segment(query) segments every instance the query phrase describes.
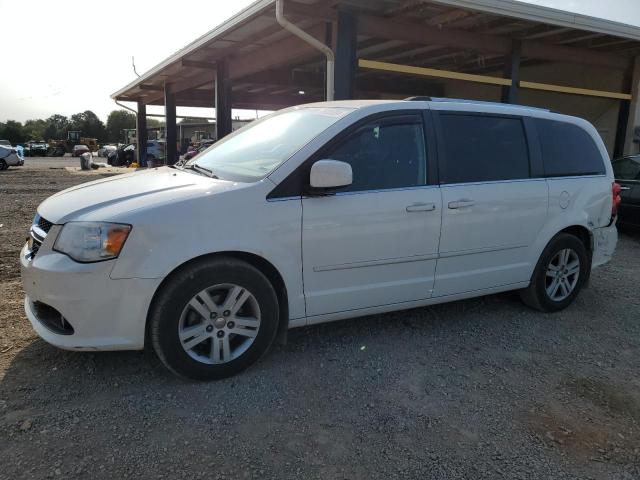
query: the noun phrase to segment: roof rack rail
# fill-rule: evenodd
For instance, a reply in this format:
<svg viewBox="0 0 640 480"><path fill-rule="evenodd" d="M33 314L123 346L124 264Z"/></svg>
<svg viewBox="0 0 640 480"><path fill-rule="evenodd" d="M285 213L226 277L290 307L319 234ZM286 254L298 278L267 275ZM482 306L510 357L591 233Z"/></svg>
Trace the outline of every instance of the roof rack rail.
<svg viewBox="0 0 640 480"><path fill-rule="evenodd" d="M464 103L485 105L504 106L509 106L509 107L543 111L547 112L551 112L551 109L529 106L523 105L509 104L498 102L453 98L436 97L422 96L415 96L404 99L407 101L425 101L447 103Z"/></svg>

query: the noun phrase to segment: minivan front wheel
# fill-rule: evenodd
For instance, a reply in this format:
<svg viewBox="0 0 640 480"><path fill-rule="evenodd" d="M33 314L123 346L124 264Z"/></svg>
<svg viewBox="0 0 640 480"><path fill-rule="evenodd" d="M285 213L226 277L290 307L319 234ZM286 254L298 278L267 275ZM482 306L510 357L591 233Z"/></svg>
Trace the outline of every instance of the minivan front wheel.
<svg viewBox="0 0 640 480"><path fill-rule="evenodd" d="M588 275L589 261L589 255L582 241L573 235L562 233L553 238L541 255L531 280L529 287L521 291L521 297L527 306L546 312L552 312L562 310L572 303L582 287Z"/></svg>
<svg viewBox="0 0 640 480"><path fill-rule="evenodd" d="M158 356L167 367L178 375L198 380L210 380L223 378L236 374L254 363L268 350L274 339L277 331L279 312L277 296L270 282L258 269L247 263L233 259L220 258L207 260L187 267L172 277L159 293L150 315L150 335L153 346Z"/></svg>

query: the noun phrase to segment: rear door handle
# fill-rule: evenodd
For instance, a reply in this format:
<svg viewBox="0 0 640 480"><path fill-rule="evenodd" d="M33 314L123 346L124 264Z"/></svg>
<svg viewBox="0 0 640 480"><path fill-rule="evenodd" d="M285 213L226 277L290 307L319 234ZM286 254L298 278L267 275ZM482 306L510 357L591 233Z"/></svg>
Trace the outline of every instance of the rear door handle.
<svg viewBox="0 0 640 480"><path fill-rule="evenodd" d="M631 187L625 186L621 186L620 189L622 191L626 191L631 190Z"/></svg>
<svg viewBox="0 0 640 480"><path fill-rule="evenodd" d="M475 201L468 199L461 199L461 200L449 202L448 204L448 208L451 209L459 209L469 207L475 205Z"/></svg>
<svg viewBox="0 0 640 480"><path fill-rule="evenodd" d="M415 203L411 205L406 207L406 211L409 212L424 212L433 211L436 209L436 205L433 203Z"/></svg>

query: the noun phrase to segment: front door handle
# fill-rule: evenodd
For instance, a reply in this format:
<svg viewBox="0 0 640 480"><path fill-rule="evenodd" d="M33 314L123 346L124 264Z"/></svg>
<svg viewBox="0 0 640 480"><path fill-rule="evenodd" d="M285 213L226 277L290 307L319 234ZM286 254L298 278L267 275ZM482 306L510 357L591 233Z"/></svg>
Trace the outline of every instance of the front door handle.
<svg viewBox="0 0 640 480"><path fill-rule="evenodd" d="M461 199L461 200L449 202L448 204L448 208L451 209L459 209L469 207L475 205L475 201L468 199Z"/></svg>
<svg viewBox="0 0 640 480"><path fill-rule="evenodd" d="M433 211L436 209L436 205L433 203L415 203L411 205L406 207L406 211L409 212L424 212Z"/></svg>
<svg viewBox="0 0 640 480"><path fill-rule="evenodd" d="M631 187L625 186L621 186L620 189L622 191L626 191L631 190Z"/></svg>

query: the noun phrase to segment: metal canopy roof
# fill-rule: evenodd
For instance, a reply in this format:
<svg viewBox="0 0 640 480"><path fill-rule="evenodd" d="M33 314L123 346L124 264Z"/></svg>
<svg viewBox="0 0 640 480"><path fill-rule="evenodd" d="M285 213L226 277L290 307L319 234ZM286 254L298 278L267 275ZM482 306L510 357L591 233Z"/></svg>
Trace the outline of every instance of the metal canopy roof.
<svg viewBox="0 0 640 480"><path fill-rule="evenodd" d="M323 41L327 40L327 24L336 18L337 7L350 9L358 13L358 58L477 74L501 71L514 39L522 41L523 64L550 61L588 64L623 71L629 67L632 58L640 53L640 28L595 18L509 0L299 0L286 0L285 14L299 26ZM181 106L214 107L215 61L228 58L234 108L271 109L323 99L324 58L319 52L281 28L275 20L275 0L258 0L247 8L165 60L113 95L116 100L141 102L152 105L163 105L165 83L176 95L176 103ZM399 78L368 70L357 70L357 96L378 98L385 95L440 94L437 83L424 78Z"/></svg>

